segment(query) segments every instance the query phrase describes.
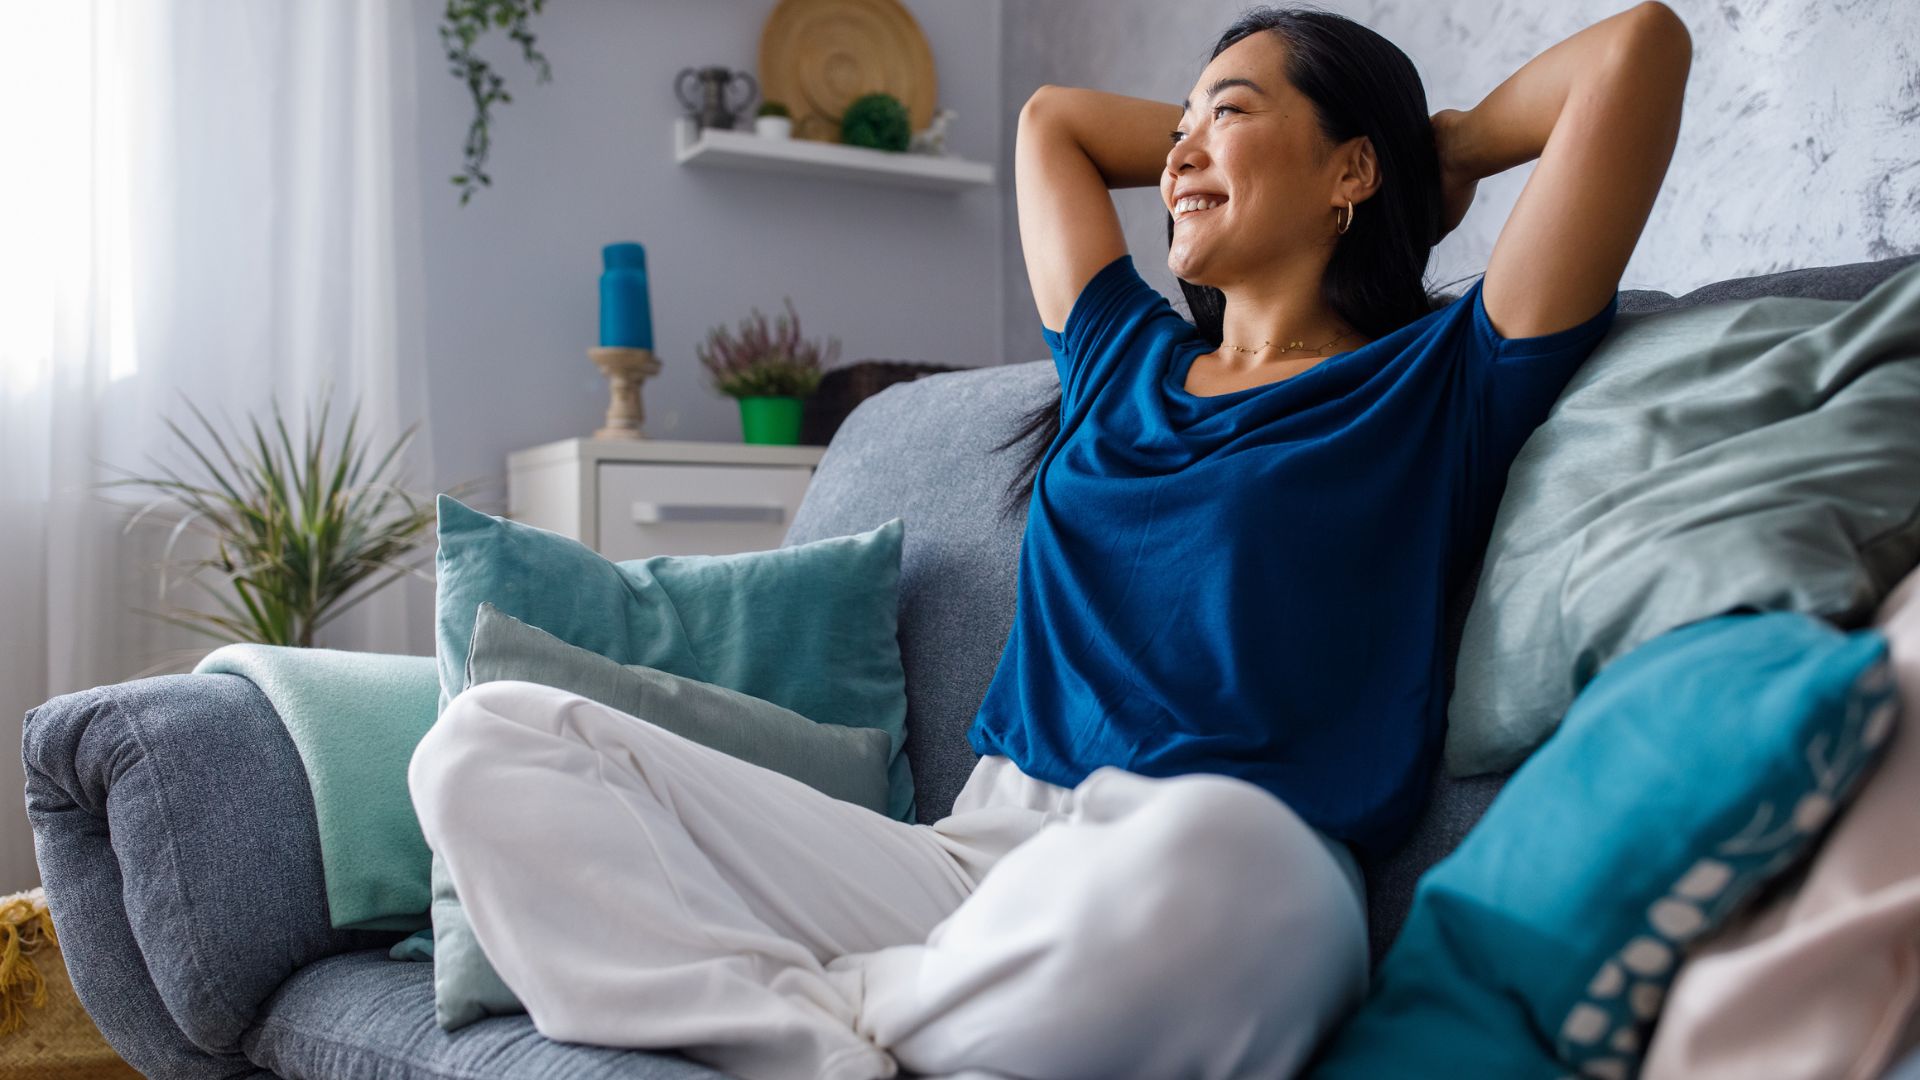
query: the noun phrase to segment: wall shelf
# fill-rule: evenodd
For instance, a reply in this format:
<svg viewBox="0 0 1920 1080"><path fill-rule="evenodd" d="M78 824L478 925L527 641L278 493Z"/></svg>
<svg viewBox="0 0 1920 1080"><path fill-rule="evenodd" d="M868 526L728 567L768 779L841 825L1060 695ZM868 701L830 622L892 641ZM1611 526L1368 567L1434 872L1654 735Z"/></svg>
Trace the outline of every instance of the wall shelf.
<svg viewBox="0 0 1920 1080"><path fill-rule="evenodd" d="M776 139L759 136L750 130L698 129L691 119L681 117L675 123L676 160L679 165L799 174L838 180L898 186L952 193L995 183L993 164L948 157L887 151L800 139Z"/></svg>

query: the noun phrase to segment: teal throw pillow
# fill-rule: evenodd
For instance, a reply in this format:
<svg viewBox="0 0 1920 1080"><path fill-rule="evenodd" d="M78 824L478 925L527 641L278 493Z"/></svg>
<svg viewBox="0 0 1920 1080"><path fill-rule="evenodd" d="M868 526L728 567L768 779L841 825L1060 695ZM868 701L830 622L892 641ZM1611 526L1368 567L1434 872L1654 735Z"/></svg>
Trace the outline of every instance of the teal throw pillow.
<svg viewBox="0 0 1920 1080"><path fill-rule="evenodd" d="M1634 1076L1669 984L1690 943L1726 920L1754 891L1810 851L1886 745L1899 709L1885 635L1873 628L1844 632L1821 619L1794 612L1725 614L1667 631L1609 665L1579 694L1560 729L1513 775L1464 842L1420 879L1405 926L1381 964L1367 1002L1331 1039L1309 1075L1319 1080L1444 1076Z"/></svg>
<svg viewBox="0 0 1920 1080"><path fill-rule="evenodd" d="M478 605L491 602L503 613L618 663L643 665L773 702L815 722L884 730L890 736L888 817L914 820L913 781L905 748L905 677L897 639L898 589L904 522L898 516L866 532L770 550L713 556L661 556L616 563L557 533L481 513L444 494L438 498L436 645L441 711L461 689Z"/></svg>
<svg viewBox="0 0 1920 1080"><path fill-rule="evenodd" d="M889 735L881 729L817 724L792 711L748 695L640 665L623 665L576 647L482 603L473 628L464 686L506 680L533 682L564 689L644 719L681 736L797 780L829 795L884 814L888 800ZM495 971L477 940L443 861L436 854L431 861L431 929L410 937L389 951L393 959L431 959L434 963L436 1017L443 1030L455 1030L486 1016L525 1012L522 1003Z"/></svg>

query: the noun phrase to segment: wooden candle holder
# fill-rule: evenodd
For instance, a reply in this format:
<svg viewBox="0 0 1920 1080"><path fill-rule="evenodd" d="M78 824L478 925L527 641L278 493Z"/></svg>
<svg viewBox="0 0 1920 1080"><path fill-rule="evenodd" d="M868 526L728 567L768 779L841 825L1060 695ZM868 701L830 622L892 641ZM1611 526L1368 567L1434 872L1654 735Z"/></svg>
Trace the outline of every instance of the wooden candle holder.
<svg viewBox="0 0 1920 1080"><path fill-rule="evenodd" d="M595 431L594 437L602 439L644 439L650 437L640 430L644 417L640 388L645 379L662 371L662 364L650 349L600 346L588 348L589 356L610 381L611 398L604 426Z"/></svg>

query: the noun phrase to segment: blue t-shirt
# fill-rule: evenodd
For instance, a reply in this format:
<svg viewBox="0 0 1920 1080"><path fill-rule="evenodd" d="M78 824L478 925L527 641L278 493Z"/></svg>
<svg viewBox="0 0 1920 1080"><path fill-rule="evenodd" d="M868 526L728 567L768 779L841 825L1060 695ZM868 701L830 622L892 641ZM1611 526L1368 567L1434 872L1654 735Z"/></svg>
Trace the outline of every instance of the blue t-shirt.
<svg viewBox="0 0 1920 1080"><path fill-rule="evenodd" d="M1478 282L1462 298L1356 350L1332 356L1289 378L1212 397L1185 391L1187 368L1212 346L1121 256L1098 271L1075 301L1062 334L1042 327L1062 382L1061 431L1040 462L1019 559L1013 629L967 737L978 754L1004 754L1026 774L1069 788L1104 764L1155 777L1205 772L1235 775L1271 791L1313 826L1371 856L1397 846L1419 815L1445 727L1444 602L1484 549L1512 460L1614 318L1618 293L1587 323L1549 335L1503 340L1486 317Z"/></svg>

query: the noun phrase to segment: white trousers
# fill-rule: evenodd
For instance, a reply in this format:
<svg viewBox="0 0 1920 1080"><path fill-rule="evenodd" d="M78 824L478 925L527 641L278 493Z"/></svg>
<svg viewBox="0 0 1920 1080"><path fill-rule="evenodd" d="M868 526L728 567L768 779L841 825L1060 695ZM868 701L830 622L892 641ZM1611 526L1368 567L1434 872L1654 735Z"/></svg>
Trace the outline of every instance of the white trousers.
<svg viewBox="0 0 1920 1080"><path fill-rule="evenodd" d="M1029 1080L1285 1078L1303 1064L1321 1037L1365 995L1368 956L1358 874L1345 847L1325 839L1264 788L1220 774L1151 778L1104 766L1071 790L1025 776L1003 756L981 757L948 817L927 825L898 822L577 695L528 682L488 682L459 694L412 755L408 778L424 836L446 865L484 952L547 1038L618 1047L668 1049L746 1080L875 1080L902 1075L1001 1075Z"/></svg>

